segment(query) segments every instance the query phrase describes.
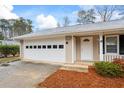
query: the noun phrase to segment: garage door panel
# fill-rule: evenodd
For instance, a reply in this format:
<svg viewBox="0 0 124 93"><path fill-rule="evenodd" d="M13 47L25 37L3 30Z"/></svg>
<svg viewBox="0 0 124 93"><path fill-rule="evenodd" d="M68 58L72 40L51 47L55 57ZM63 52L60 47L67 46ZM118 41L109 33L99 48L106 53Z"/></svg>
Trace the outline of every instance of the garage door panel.
<svg viewBox="0 0 124 93"><path fill-rule="evenodd" d="M40 45L58 45L56 46L60 45L64 45L65 44L64 40L64 36L63 38L56 38L52 39L38 40L28 41L24 41L24 57L25 59L40 60L48 61L61 62L65 62L65 48L63 49L58 49L60 48L55 49L51 48L52 49L46 49L48 48L44 49L40 48L42 49L26 49L25 46L27 46L34 45L32 46L37 45L37 46Z"/></svg>

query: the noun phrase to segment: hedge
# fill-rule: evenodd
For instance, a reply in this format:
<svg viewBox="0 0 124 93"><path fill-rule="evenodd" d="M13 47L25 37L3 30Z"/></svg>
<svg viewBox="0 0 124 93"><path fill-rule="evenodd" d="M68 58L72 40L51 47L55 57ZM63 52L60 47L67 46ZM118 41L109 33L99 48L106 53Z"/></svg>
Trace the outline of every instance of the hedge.
<svg viewBox="0 0 124 93"><path fill-rule="evenodd" d="M98 62L96 63L95 64L95 68L97 73L103 76L112 77L120 77L124 76L124 72L120 66L121 65L110 63L112 62Z"/></svg>
<svg viewBox="0 0 124 93"><path fill-rule="evenodd" d="M17 45L0 45L0 53L4 55L4 57L7 57L9 55L13 55L14 56L19 53L19 46Z"/></svg>

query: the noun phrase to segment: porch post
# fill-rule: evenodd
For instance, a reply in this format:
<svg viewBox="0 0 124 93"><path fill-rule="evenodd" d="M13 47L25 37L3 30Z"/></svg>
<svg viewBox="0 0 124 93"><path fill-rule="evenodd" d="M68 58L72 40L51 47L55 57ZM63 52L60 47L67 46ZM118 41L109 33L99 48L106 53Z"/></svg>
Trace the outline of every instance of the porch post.
<svg viewBox="0 0 124 93"><path fill-rule="evenodd" d="M103 34L100 34L99 37L99 42L100 48L99 46L100 56L100 61L103 61Z"/></svg>
<svg viewBox="0 0 124 93"><path fill-rule="evenodd" d="M74 63L74 38L72 34L72 63Z"/></svg>

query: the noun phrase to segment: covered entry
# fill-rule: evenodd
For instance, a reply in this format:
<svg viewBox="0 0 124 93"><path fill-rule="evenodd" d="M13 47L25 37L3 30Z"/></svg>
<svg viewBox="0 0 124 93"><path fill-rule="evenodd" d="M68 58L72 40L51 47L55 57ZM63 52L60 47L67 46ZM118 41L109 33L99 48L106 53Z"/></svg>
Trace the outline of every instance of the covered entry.
<svg viewBox="0 0 124 93"><path fill-rule="evenodd" d="M94 61L98 61L99 59L99 36L97 35L91 35L87 36L75 36L76 41L75 39L76 43L75 41L76 48L75 50L76 52L76 58L75 62L81 62Z"/></svg>

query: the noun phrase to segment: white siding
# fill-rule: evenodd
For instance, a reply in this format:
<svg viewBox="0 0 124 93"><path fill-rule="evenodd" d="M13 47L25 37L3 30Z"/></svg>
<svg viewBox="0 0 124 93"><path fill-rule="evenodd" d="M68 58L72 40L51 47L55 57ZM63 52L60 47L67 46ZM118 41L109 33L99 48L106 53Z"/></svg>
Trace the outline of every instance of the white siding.
<svg viewBox="0 0 124 93"><path fill-rule="evenodd" d="M61 38L51 38L47 39L33 40L25 40L24 43L24 59L29 59L36 60L41 61L39 60L44 61L59 62L65 62L65 38L63 37L59 37ZM41 49L43 48L39 49L38 48L36 49L29 49L31 48L27 49L25 48L27 44L28 46L33 45L64 45L64 49L58 49L60 48L54 49L52 48L50 49L45 48L47 49Z"/></svg>

